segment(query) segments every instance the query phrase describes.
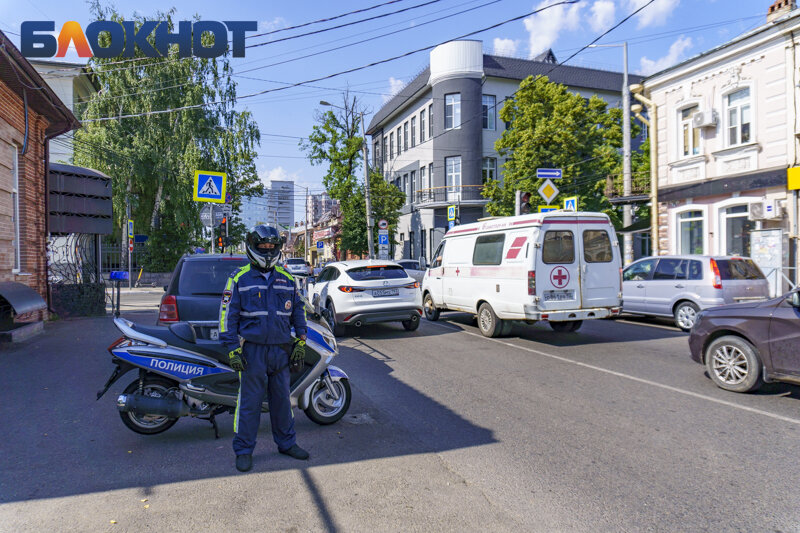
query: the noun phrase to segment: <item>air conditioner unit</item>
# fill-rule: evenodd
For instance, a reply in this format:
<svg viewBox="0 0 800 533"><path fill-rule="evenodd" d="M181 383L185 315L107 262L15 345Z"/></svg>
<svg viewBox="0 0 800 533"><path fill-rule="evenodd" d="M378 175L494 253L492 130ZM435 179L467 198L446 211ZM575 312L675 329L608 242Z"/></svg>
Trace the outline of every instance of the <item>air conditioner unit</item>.
<svg viewBox="0 0 800 533"><path fill-rule="evenodd" d="M753 221L757 220L776 219L781 218L783 214L779 200L765 200L765 201L750 203L749 210L748 219Z"/></svg>
<svg viewBox="0 0 800 533"><path fill-rule="evenodd" d="M693 127L699 128L710 127L716 126L717 122L717 115L715 111L711 110L712 111L707 111L699 112L695 113L692 120Z"/></svg>

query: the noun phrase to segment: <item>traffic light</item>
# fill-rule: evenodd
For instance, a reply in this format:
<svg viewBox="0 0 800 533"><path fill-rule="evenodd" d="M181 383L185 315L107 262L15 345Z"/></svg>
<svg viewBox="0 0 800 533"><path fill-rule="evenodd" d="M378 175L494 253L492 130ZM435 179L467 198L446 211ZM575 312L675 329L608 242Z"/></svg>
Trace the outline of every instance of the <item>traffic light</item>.
<svg viewBox="0 0 800 533"><path fill-rule="evenodd" d="M527 214L532 212L532 206L530 205L532 193L518 190L517 189L515 199L515 215Z"/></svg>
<svg viewBox="0 0 800 533"><path fill-rule="evenodd" d="M220 253L224 252L224 238L221 236L220 235L217 239L217 245L219 248Z"/></svg>

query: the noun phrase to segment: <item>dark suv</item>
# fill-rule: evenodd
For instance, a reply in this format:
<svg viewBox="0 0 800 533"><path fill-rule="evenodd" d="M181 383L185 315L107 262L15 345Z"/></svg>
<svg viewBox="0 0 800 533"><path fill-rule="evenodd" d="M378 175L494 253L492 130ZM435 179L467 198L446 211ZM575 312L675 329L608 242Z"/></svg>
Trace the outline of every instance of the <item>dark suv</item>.
<svg viewBox="0 0 800 533"><path fill-rule="evenodd" d="M181 321L198 325L195 329L202 338L216 340L218 335L217 322L222 295L227 280L231 273L248 263L248 259L243 255L200 254L183 256L178 262L169 284L165 288L159 311L158 325L167 325Z"/></svg>
<svg viewBox="0 0 800 533"><path fill-rule="evenodd" d="M709 375L716 385L724 389L737 392L755 391L764 382L777 381L800 384L800 289L782 296L764 301L721 306L705 310L698 314L689 338L692 359L706 366Z"/></svg>

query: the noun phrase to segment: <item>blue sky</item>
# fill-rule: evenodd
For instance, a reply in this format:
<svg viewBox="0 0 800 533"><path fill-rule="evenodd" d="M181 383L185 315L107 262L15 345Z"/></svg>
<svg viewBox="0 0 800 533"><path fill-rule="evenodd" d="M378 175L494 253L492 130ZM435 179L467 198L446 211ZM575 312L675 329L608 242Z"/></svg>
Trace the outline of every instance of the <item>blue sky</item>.
<svg viewBox="0 0 800 533"><path fill-rule="evenodd" d="M248 49L244 58L232 59L239 96L340 72L451 39L552 4L558 0L400 0L390 5L325 23L247 40L249 44L325 28L419 5L429 4L379 19L313 35ZM297 146L298 138L310 133L321 99L340 104L342 91L347 88L362 100L371 116L387 98L428 64L428 52L421 52L405 58L311 84L241 100L237 107L252 111L263 135L258 164L261 180L289 179L320 193L323 168L310 166ZM629 70L645 74L654 72L725 42L746 31L765 23L767 9L774 0L658 0L606 37L600 43L629 42ZM527 58L551 47L559 61L566 58L649 0L583 0L573 5L559 6L471 37L482 40L485 52ZM112 3L124 15L141 14L154 18L157 11L173 6L177 9L175 20L190 20L195 14L206 20L257 20L261 31L275 30L372 6L386 0L337 2L310 0L290 2L238 1L141 1ZM54 20L58 31L66 20L76 20L84 27L91 19L86 2L31 0L0 0L0 28L18 45L19 26L23 20ZM570 64L622 71L622 52L620 47L582 51ZM298 191L295 219L302 219L303 205ZM352 46L345 45L375 37L379 38ZM68 54L66 60L78 60L77 56ZM333 47L344 47L327 53ZM308 58L293 60L311 54Z"/></svg>

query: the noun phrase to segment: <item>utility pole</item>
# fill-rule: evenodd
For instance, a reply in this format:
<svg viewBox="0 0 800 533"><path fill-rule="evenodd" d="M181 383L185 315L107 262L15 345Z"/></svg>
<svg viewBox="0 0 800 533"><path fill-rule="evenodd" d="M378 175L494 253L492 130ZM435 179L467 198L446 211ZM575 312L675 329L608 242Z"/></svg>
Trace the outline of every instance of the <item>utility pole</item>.
<svg viewBox="0 0 800 533"><path fill-rule="evenodd" d="M632 109L638 119L648 127L648 132L650 140L650 153L651 189L650 193L651 203L651 255L655 256L659 255L659 237L658 232L659 228L658 217L658 151L657 130L658 126L657 107L653 101L643 95L643 86L639 84L630 85L630 91L634 94L634 98L648 108L649 120L646 119L641 115L642 105L638 104L632 107Z"/></svg>
<svg viewBox="0 0 800 533"><path fill-rule="evenodd" d="M304 187L306 192L305 199L305 209L306 213L305 220L304 243L304 254L306 261L310 262L309 237L309 187Z"/></svg>
<svg viewBox="0 0 800 533"><path fill-rule="evenodd" d="M623 61L624 65L623 76L622 98L623 114L623 196L627 199L631 194L632 185L631 181L631 151L630 112L630 94L628 84L628 49L627 42L623 42ZM633 234L628 231L624 235L624 265L630 264L633 260ZM630 203L623 204L623 227L628 228L632 222L632 212Z"/></svg>
<svg viewBox="0 0 800 533"><path fill-rule="evenodd" d="M365 133L364 118L364 112L362 112L360 117L361 121L362 136L363 142L362 147L363 151L364 169L366 211L367 219L367 235L369 259L375 259L373 236L373 225L374 223L372 214L370 194L369 166L368 161L368 153Z"/></svg>

